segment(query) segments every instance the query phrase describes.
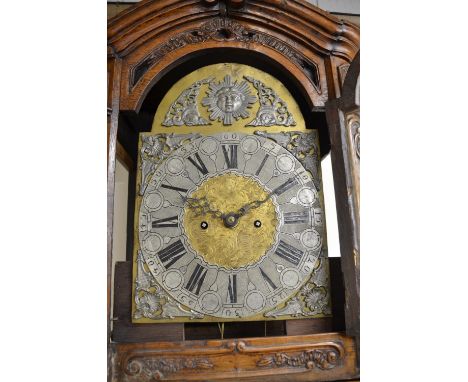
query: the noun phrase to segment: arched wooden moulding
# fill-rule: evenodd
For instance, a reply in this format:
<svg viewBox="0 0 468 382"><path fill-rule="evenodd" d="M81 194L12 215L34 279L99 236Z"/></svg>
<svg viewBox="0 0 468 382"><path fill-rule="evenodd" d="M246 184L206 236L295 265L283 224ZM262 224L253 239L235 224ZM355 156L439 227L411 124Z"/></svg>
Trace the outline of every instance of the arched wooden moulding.
<svg viewBox="0 0 468 382"><path fill-rule="evenodd" d="M209 2L197 0L184 0L174 1L164 0L154 1L148 0L139 3L110 21L108 29L108 55L122 61L120 95L120 109L138 111L146 95L157 80L173 65L203 50L221 48L233 48L262 53L283 67L303 86L314 107L323 107L327 99L340 95L340 68L349 64L357 51L359 42L359 29L352 24L341 21L303 0L279 1L264 1L254 0L242 2Z"/></svg>

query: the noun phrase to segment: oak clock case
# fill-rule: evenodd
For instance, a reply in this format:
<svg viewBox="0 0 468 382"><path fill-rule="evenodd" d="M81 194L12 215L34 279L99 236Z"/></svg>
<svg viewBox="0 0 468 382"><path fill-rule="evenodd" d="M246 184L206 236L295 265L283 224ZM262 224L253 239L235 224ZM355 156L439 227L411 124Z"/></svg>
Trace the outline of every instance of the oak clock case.
<svg viewBox="0 0 468 382"><path fill-rule="evenodd" d="M156 113L152 132L140 134L138 194L136 202L133 299L132 320L136 323L203 321L240 321L322 317L330 315L328 268L319 164L318 133L314 130L306 130L297 104L284 86L268 74L248 66L236 64L218 64L199 69L180 80L165 96Z"/></svg>

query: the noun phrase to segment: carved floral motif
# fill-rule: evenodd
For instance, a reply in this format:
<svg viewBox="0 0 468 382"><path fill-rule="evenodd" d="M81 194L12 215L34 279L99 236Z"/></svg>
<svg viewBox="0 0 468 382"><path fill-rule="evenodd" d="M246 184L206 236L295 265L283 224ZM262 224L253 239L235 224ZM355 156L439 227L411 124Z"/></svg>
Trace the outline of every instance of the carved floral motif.
<svg viewBox="0 0 468 382"><path fill-rule="evenodd" d="M340 357L335 349L316 349L312 350L307 350L295 355L284 353L277 353L272 356L264 356L257 362L257 366L262 367L297 367L310 369L314 368L318 368L322 370L328 370L334 368L337 364Z"/></svg>
<svg viewBox="0 0 468 382"><path fill-rule="evenodd" d="M245 340L233 340L225 341L217 346L205 346L201 348L195 348L190 351L186 348L180 350L182 354L165 349L150 349L125 352L118 362L120 371L119 382L142 382L166 379L175 380L185 380L187 373L193 370L192 377L195 373L210 381L210 373L219 373L222 369L229 374L236 373L235 376L239 377L243 370L239 369L232 369L226 370L226 365L235 364L238 357L251 357L259 371L269 368L295 368L316 369L326 372L337 367L342 367L345 354L345 349L342 342L329 339L324 342L296 344L285 345L287 349L282 349L281 345L267 344L253 344Z"/></svg>
<svg viewBox="0 0 468 382"><path fill-rule="evenodd" d="M178 358L144 357L140 357L131 360L127 365L123 381L151 381L164 379L167 375L179 372L185 369L202 370L213 368L213 363L206 359L183 357L185 358Z"/></svg>

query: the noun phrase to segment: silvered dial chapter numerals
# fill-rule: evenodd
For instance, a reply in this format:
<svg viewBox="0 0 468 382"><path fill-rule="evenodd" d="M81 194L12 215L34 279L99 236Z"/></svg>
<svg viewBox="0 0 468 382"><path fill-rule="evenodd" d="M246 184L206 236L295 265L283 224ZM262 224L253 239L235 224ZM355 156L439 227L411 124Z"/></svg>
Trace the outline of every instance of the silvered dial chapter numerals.
<svg viewBox="0 0 468 382"><path fill-rule="evenodd" d="M229 277L228 291L228 295L229 303L233 304L237 303L237 275L235 274L230 274Z"/></svg>
<svg viewBox="0 0 468 382"><path fill-rule="evenodd" d="M276 250L275 254L288 262L296 266L299 265L300 262L304 253L304 252L297 248L281 240L280 240Z"/></svg>
<svg viewBox="0 0 468 382"><path fill-rule="evenodd" d="M190 277L185 287L187 290L197 295L200 293L200 290L203 283L205 279L207 273L207 269L201 265L200 264L196 264L195 268L190 276Z"/></svg>
<svg viewBox="0 0 468 382"><path fill-rule="evenodd" d="M139 213L139 238L141 251L148 267L157 282L175 301L196 312L224 319L246 318L272 309L292 296L310 276L320 251L322 231L321 208L311 176L293 155L270 139L259 136L236 133L223 133L218 135L201 137L181 146L167 157L156 170L145 191ZM187 201L208 180L228 174L234 175L255 181L269 198L253 197L245 211L238 218L250 231L242 231L243 227L229 228L223 224L221 214L210 210L210 201L192 200L192 205L198 205L197 213L203 224L197 223L198 235L205 235L211 229L239 229L238 247L231 248L233 257L240 255L245 249L246 242L255 242L255 236L244 236L251 232L258 235L266 224L274 224L274 236L265 253L254 261L238 267L229 267L208 261L201 252L197 252L187 233L187 225L192 223L186 212ZM272 204L274 221L261 221L259 210L268 199ZM219 237L211 240L219 240L219 245L223 245L222 231ZM239 205L233 213L237 213L243 205ZM245 192L240 188L234 192Z"/></svg>
<svg viewBox="0 0 468 382"><path fill-rule="evenodd" d="M185 248L180 240L179 240L169 245L158 253L159 258L163 265L167 269L172 265L178 260L186 254Z"/></svg>
<svg viewBox="0 0 468 382"><path fill-rule="evenodd" d="M189 157L187 158L193 165L201 174L205 175L208 173L208 169L206 168L205 164L200 157L199 153L195 153L193 157Z"/></svg>
<svg viewBox="0 0 468 382"><path fill-rule="evenodd" d="M236 168L238 167L237 154L238 145L232 144L228 145L223 145L221 146L222 148L227 167L227 168L232 169Z"/></svg>

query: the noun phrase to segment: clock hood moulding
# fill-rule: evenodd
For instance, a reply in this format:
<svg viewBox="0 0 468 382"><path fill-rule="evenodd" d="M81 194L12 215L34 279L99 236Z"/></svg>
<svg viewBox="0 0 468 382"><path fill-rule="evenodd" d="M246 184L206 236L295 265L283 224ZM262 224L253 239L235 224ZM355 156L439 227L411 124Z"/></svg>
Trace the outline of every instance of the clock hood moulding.
<svg viewBox="0 0 468 382"><path fill-rule="evenodd" d="M108 21L108 56L122 61L122 77L120 99L120 109L138 111L146 95L159 79L177 63L186 60L192 55L209 49L224 48L234 48L257 52L264 55L289 72L304 89L315 107L323 107L327 99L340 94L338 67L351 61L357 52L359 43L359 28L350 23L338 19L303 0L278 1L272 0L248 0L239 8L230 6L231 2L220 1L208 6L201 0L149 0L138 3Z"/></svg>

